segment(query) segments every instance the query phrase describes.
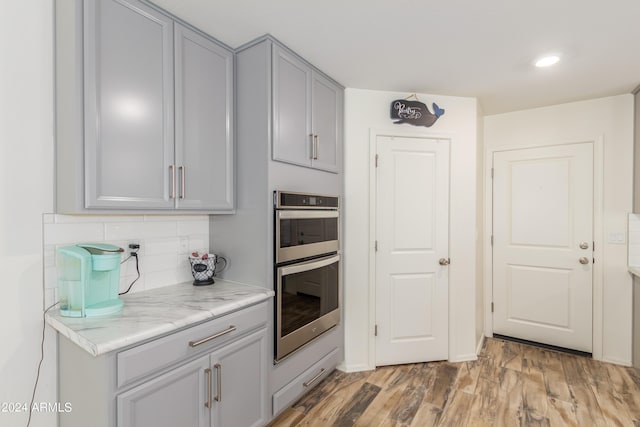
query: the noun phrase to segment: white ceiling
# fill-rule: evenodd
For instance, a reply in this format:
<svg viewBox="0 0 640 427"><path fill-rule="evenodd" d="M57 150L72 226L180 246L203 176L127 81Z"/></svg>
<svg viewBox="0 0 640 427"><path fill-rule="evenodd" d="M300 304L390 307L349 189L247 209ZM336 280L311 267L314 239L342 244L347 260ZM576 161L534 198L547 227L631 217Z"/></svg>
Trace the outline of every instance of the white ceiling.
<svg viewBox="0 0 640 427"><path fill-rule="evenodd" d="M157 4L234 48L266 33L271 34L346 87L476 97L480 99L485 115L631 92L640 82L640 0L440 0L208 0L152 0ZM531 62L546 53L557 53L563 58L555 67L537 70Z"/></svg>

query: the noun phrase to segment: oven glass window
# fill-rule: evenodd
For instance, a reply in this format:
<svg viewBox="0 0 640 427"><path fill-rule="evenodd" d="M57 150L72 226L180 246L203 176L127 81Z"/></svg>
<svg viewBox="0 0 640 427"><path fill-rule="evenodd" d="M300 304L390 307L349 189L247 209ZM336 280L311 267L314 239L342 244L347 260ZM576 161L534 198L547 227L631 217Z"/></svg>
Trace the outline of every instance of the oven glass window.
<svg viewBox="0 0 640 427"><path fill-rule="evenodd" d="M338 308L338 261L327 266L303 272L282 276L281 310L282 316L281 321L283 337L328 313Z"/></svg>
<svg viewBox="0 0 640 427"><path fill-rule="evenodd" d="M338 240L338 218L309 218L305 219L280 219L280 247L282 248L322 242Z"/></svg>

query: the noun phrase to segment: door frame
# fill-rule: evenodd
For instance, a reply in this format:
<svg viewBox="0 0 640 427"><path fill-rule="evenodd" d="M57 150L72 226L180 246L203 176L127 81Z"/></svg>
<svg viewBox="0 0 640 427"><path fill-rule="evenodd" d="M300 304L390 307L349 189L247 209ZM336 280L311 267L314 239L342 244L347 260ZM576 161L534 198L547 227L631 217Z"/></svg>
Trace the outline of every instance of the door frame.
<svg viewBox="0 0 640 427"><path fill-rule="evenodd" d="M449 180L451 176L451 146L453 142L453 133L441 132L427 132L418 130L402 129L390 129L386 130L370 128L369 135L369 255L369 286L368 328L370 335L368 353L368 363L369 369L375 369L376 341L375 337L376 315L376 256L375 243L376 239L377 189L375 184L377 179L375 162L377 138L381 136L391 137L414 138L447 140L449 144ZM447 309L449 326L448 339L448 353L447 360L450 360L452 352L452 318L450 285L448 288L449 296ZM450 232L449 230L449 252L451 251ZM448 208L450 217L451 194Z"/></svg>
<svg viewBox="0 0 640 427"><path fill-rule="evenodd" d="M557 142L545 141L538 144L512 145L489 148L485 148L484 167L484 241L483 245L484 261L484 336L493 337L493 314L491 310L491 304L493 300L493 249L491 241L493 230L493 182L492 173L494 153L498 152L586 143L593 143L593 192L593 225L594 253L595 261L592 272L593 276L592 331L592 354L594 359L602 360L603 350L603 258L604 232L603 216L604 164L604 134L589 139Z"/></svg>

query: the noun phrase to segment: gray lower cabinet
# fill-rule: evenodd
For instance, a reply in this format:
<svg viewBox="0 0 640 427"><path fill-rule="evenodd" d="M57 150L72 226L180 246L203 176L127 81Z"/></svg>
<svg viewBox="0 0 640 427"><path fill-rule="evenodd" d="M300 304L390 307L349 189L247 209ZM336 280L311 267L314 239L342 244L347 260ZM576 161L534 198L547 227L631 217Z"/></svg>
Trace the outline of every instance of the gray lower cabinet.
<svg viewBox="0 0 640 427"><path fill-rule="evenodd" d="M58 384L60 401L72 403L73 411L60 414L59 427L173 427L177 426L202 427L256 427L266 425L270 418L268 387L268 367L272 358L268 353L267 330L270 315L268 303L264 302L141 344L95 357L60 335L58 342Z"/></svg>
<svg viewBox="0 0 640 427"><path fill-rule="evenodd" d="M343 102L343 89L286 48L274 43L272 52L273 118L273 159L280 161L336 173L338 173L342 140Z"/></svg>
<svg viewBox="0 0 640 427"><path fill-rule="evenodd" d="M228 345L217 351L189 363L117 396L118 427L133 427L218 426L257 427L266 424L264 383L259 382L267 376L262 367L266 358L266 329L262 329L252 334Z"/></svg>
<svg viewBox="0 0 640 427"><path fill-rule="evenodd" d="M212 425L217 427L236 426L256 427L265 425L268 420L267 415L267 408L265 399L267 374L264 369L264 361L270 359L266 350L266 328L245 338L237 341L212 354L211 361L213 367L212 376L211 405Z"/></svg>
<svg viewBox="0 0 640 427"><path fill-rule="evenodd" d="M233 209L233 51L147 2L136 0L68 0L56 2L56 210L61 213L106 212L139 210L164 212L168 210L211 211L229 211Z"/></svg>
<svg viewBox="0 0 640 427"><path fill-rule="evenodd" d="M173 427L178 426L209 427L211 418L210 410L204 406L207 396L207 385L205 379L205 372L210 366L209 357L202 357L124 393L117 396L117 427Z"/></svg>

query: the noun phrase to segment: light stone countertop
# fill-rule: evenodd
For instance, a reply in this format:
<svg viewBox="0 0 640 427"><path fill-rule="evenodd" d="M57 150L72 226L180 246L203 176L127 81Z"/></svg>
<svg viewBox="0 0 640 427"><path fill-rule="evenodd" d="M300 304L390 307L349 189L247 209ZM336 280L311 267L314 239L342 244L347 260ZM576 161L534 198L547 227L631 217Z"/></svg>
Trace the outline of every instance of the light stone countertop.
<svg viewBox="0 0 640 427"><path fill-rule="evenodd" d="M118 314L98 317L76 318L61 316L58 308L46 314L46 321L61 334L94 356L98 356L113 351L227 314L267 300L275 295L273 291L265 288L232 282L216 278L214 285L197 287L188 282L121 296L124 303L123 311Z"/></svg>

